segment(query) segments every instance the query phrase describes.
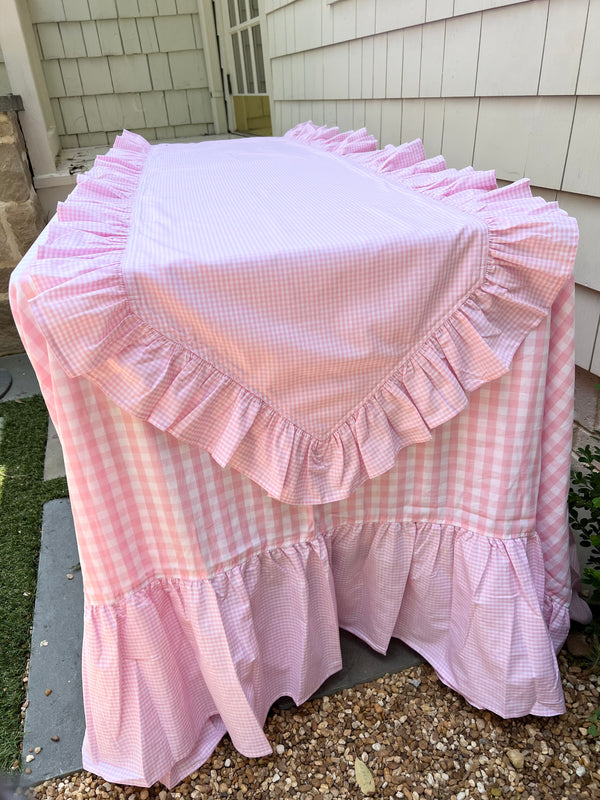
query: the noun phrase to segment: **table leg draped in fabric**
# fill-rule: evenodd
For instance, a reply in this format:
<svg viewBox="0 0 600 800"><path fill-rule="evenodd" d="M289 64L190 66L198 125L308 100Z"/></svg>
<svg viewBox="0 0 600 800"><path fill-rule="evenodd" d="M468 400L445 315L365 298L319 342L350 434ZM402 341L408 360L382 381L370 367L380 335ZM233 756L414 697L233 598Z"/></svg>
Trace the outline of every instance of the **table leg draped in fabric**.
<svg viewBox="0 0 600 800"><path fill-rule="evenodd" d="M28 278L35 247L16 271L11 282L12 310L63 446L86 598L83 673L87 727L83 765L109 780L143 786L159 780L171 787L202 764L227 731L239 752L256 757L271 751L262 729L271 703L284 694L301 704L341 665L338 630L344 627L381 653L396 636L425 656L443 681L472 703L506 717L562 714L564 702L555 654L567 636L570 616L585 622L590 612L576 594L576 560L566 518L573 393L573 284L563 267L573 253L573 226L564 222L559 243L545 248L542 239L558 212L532 200L522 185L504 192L490 187L490 174L447 170L440 158L426 161L420 143L378 151L366 134L338 134L306 125L291 135L290 150L307 145L324 150L320 166L334 159L336 175L346 175L345 158L386 204L397 190L383 182L391 175L405 199L408 189L428 197L421 207L429 214L436 210L432 198L453 197L450 219L477 275L480 229L482 195L495 193L489 270L503 273L503 286L478 285L459 314L451 307L430 339L407 351L411 357L347 415L328 441L308 433L261 397L252 401L238 374L232 380L161 332L151 331L140 367L127 362L127 344L116 354L120 332L130 345L142 330L124 296L118 302L132 326L113 330L105 319L93 321L95 341L77 370L68 360L68 338L87 326L92 307L71 312L63 327L59 311L71 302L63 268L51 271L56 248L75 254L65 267L85 288L85 304L104 296L105 279L114 279L126 238L125 222L150 147L129 136L119 154L103 161L84 193L82 215L72 204L37 246L43 257L32 282ZM113 173L114 233L106 241L90 221L105 199L95 180ZM282 445L274 481L252 479L267 454ZM106 250L93 256L82 252L77 225ZM269 144L250 144L248 151L264 165ZM113 396L118 386L141 387L120 404ZM318 403L297 406L309 421L318 417ZM184 406L202 388L208 396L206 406ZM513 313L518 320L504 339L498 326ZM522 200L532 216L524 227L516 221ZM331 481L337 470L349 491L339 491ZM293 464L294 447L310 455ZM154 363L166 346L168 364ZM133 146L131 164L122 152ZM390 451L380 460L379 443Z"/></svg>

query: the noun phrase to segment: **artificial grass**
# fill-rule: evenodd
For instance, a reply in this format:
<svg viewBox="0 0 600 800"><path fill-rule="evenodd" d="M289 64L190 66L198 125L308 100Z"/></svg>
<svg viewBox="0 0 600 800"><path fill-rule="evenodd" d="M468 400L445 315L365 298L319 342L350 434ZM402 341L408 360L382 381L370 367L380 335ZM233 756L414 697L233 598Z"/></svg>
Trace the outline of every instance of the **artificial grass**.
<svg viewBox="0 0 600 800"><path fill-rule="evenodd" d="M26 686L23 682L30 647L41 533L43 504L51 499L68 496L66 479L43 482L43 469L47 435L48 415L42 397L38 396L0 403L0 418L2 426L0 437L0 772L8 772L15 760L20 758L19 746L22 739L21 708L25 700Z"/></svg>

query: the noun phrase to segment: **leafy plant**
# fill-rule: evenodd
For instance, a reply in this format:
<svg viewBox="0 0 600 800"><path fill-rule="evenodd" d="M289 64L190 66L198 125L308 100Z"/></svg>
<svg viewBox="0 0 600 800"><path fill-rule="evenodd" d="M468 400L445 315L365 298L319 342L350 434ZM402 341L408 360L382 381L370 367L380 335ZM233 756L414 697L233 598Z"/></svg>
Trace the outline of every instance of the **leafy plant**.
<svg viewBox="0 0 600 800"><path fill-rule="evenodd" d="M589 719L591 724L588 727L588 735L593 738L599 737L600 731L600 709L596 709L590 716Z"/></svg>
<svg viewBox="0 0 600 800"><path fill-rule="evenodd" d="M44 460L48 422L47 411L41 396L37 396L0 403L0 530L0 777L11 770L12 764L19 763L22 734L21 708L25 700L25 685L23 681L31 642L31 628L33 617L43 504L53 498L67 496L66 479L43 480Z"/></svg>
<svg viewBox="0 0 600 800"><path fill-rule="evenodd" d="M592 549L588 559L588 566L584 570L582 581L592 586L593 592L592 599L600 599L600 436L596 431L592 436L597 443L589 444L577 450L578 462L584 468L571 473L571 488L568 499L569 505L569 518L571 527L579 532L580 542L583 547Z"/></svg>

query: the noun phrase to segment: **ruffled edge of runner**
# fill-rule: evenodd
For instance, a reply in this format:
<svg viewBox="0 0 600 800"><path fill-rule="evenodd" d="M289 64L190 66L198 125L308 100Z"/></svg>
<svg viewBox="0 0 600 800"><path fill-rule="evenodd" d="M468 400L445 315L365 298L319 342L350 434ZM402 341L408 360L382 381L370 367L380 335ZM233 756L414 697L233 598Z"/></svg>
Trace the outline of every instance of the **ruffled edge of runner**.
<svg viewBox="0 0 600 800"><path fill-rule="evenodd" d="M522 340L545 318L573 267L578 239L577 223L555 204L533 196L525 179L498 189L494 172L448 169L442 156L427 160L420 140L381 149L365 130L345 132L307 122L293 128L283 137L297 145L316 148L407 188L478 217L488 227L489 256L482 282L326 439L316 438L280 414L264 400L184 345L160 333L133 312L121 274L121 262L127 241L132 206L151 145L140 136L124 131L106 156L100 156L64 204L60 204L46 243L39 247L36 264L31 273L30 302L38 324L68 375L88 377L120 407L184 441L207 450L221 466L231 465L263 487L274 498L292 504L316 504L338 501L350 495L358 486L390 469L402 448L431 439L431 431L467 407L469 393L506 373Z"/></svg>
<svg viewBox="0 0 600 800"><path fill-rule="evenodd" d="M170 577L154 578L113 604L87 604L83 663L83 686L87 723L83 767L113 782L150 786L158 780L171 787L204 763L227 730L237 751L251 758L272 752L263 728L270 706L281 696L290 696L300 706L341 666L338 626L350 631L380 653L386 653L391 637L400 638L424 656L443 682L460 693L473 705L509 718L533 714L548 716L564 713L564 699L555 655L569 630L569 607L545 595L542 546L536 534L503 541L451 526L427 523L345 524L310 540L267 551L208 580L187 581ZM472 587L477 585L477 602L473 601Z"/></svg>

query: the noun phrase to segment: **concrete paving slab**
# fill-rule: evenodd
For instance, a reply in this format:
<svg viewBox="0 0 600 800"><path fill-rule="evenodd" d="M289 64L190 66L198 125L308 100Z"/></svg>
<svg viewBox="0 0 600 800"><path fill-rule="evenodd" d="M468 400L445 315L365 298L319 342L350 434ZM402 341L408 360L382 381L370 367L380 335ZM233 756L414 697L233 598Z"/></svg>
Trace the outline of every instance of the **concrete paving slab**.
<svg viewBox="0 0 600 800"><path fill-rule="evenodd" d="M81 749L85 729L81 677L81 650L83 631L83 593L81 572L69 499L57 499L45 504L44 511L27 696L29 703L25 718L22 769L30 768L31 774L22 773L21 784L25 786L32 785L50 778L82 769ZM31 753L38 747L43 748L39 754ZM27 755L34 755L34 760L26 761ZM53 741L51 737L59 737L59 741Z"/></svg>
<svg viewBox="0 0 600 800"><path fill-rule="evenodd" d="M398 639L392 639L386 654L379 654L357 637L346 631L340 629L340 643L343 668L326 680L313 697L317 698L330 695L366 682L371 682L386 674L394 674L424 662L422 657ZM275 706L284 709L292 708L296 705L291 698L282 698L276 702Z"/></svg>
<svg viewBox="0 0 600 800"><path fill-rule="evenodd" d="M39 383L27 355L23 354L0 357L0 402L24 398L35 395L40 393ZM56 430L51 420L49 419L47 444L44 468L44 481L66 476L62 450Z"/></svg>
<svg viewBox="0 0 600 800"><path fill-rule="evenodd" d="M32 366L26 354L24 353L14 355L4 356L0 358L0 368L7 370L10 374L12 382L7 392L0 398L0 402L13 400L40 394L40 389L38 381Z"/></svg>
<svg viewBox="0 0 600 800"><path fill-rule="evenodd" d="M62 448L54 425L51 419L48 420L48 431L44 467L44 473L43 477L44 481L51 480L56 478L65 477L65 466Z"/></svg>
<svg viewBox="0 0 600 800"><path fill-rule="evenodd" d="M373 681L386 674L393 674L424 662L422 657L407 645L397 639L391 639L386 655L378 653L372 649L360 639L346 631L340 630L340 637L343 668L325 682L314 696L319 697L325 696L362 683Z"/></svg>
<svg viewBox="0 0 600 800"><path fill-rule="evenodd" d="M10 372L4 368L0 368L0 398L4 396L9 390L12 383L12 376Z"/></svg>

